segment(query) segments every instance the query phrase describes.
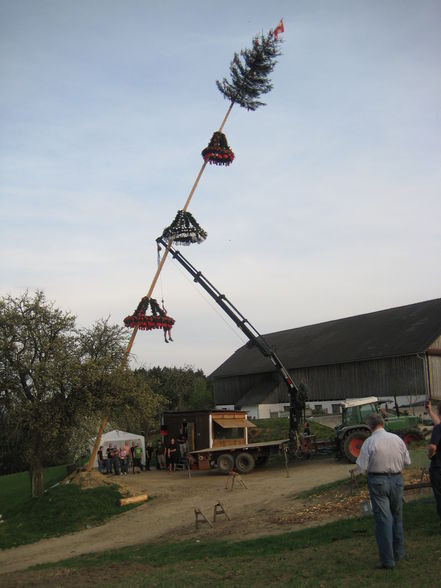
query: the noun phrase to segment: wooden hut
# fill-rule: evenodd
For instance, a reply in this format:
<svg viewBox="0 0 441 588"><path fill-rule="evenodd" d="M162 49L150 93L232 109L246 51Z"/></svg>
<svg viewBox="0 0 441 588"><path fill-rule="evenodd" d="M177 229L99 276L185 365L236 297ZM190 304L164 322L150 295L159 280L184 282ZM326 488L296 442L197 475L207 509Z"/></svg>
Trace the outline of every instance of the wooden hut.
<svg viewBox="0 0 441 588"><path fill-rule="evenodd" d="M248 444L248 428L255 426L247 420L247 413L243 411L201 410L185 411L163 412L161 430L164 436L177 438L181 430L185 431L187 438L187 446L189 451L200 450L210 448L230 447L235 445L242 446Z"/></svg>

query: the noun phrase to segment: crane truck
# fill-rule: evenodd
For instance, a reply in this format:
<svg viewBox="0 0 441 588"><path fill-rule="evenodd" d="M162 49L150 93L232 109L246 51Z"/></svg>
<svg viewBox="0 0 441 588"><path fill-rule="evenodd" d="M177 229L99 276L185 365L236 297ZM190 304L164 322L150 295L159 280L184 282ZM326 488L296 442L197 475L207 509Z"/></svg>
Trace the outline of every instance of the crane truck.
<svg viewBox="0 0 441 588"><path fill-rule="evenodd" d="M256 465L265 463L270 455L282 451L298 456L310 456L323 450L329 451L330 447L336 450L337 454L354 463L359 454L361 446L370 433L364 419L370 412L380 412L378 398L371 397L342 402L342 423L336 427L334 440L319 441L312 435L301 434L299 430L306 399L277 354L258 331L220 291L178 251L159 236L157 243L167 248L172 256L210 296L222 309L260 352L271 361L287 387L289 398L289 429L288 438L268 442L248 443L248 429L253 427L245 411L202 411L170 412L162 413L162 433L177 437L181 428L186 429L189 446L189 458L200 469L218 468L224 474L234 469L240 473L249 473ZM417 417L391 417L386 420L386 429L399 434L407 443L423 438L417 427Z"/></svg>

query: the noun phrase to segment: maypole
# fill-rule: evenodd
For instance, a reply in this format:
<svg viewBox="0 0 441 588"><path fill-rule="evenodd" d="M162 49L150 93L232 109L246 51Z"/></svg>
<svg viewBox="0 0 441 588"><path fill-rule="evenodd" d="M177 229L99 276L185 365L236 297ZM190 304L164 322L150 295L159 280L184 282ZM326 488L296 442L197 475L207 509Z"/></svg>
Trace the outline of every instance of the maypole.
<svg viewBox="0 0 441 588"><path fill-rule="evenodd" d="M148 330L155 328L162 328L169 331L174 322L158 305L156 301L151 297L169 252L174 242L186 245L205 240L207 235L187 210L208 162L218 165L228 165L234 160L234 154L228 146L223 130L235 103L252 111L265 104L257 99L272 89L272 84L268 76L273 70L276 64L276 58L280 55L279 46L281 42L279 34L284 32L283 19L277 26L266 35L254 36L252 47L235 54L230 66L231 82L226 79L216 82L218 89L230 103L218 131L214 132L210 143L202 152L204 161L182 209L178 213L172 224L164 230L163 237L168 243L161 258L147 294L141 301L135 313L124 320L125 324L133 328L120 368L121 372L125 367L139 329ZM86 470L91 471L108 418L107 414L101 422ZM152 316L146 316L149 305L152 311Z"/></svg>

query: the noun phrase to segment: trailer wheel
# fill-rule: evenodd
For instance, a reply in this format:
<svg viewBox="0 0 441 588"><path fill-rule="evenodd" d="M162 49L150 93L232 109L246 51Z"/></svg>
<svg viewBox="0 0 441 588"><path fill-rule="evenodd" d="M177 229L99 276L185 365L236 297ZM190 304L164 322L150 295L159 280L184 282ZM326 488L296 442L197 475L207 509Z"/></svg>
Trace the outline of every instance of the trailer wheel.
<svg viewBox="0 0 441 588"><path fill-rule="evenodd" d="M350 463L355 463L358 456L359 456L361 448L365 440L365 439L369 437L369 433L366 431L361 429L357 429L347 434L344 439L344 452L345 456Z"/></svg>
<svg viewBox="0 0 441 588"><path fill-rule="evenodd" d="M232 455L230 454L221 454L217 459L217 466L218 468L222 473L227 474L233 469L234 465L234 460Z"/></svg>
<svg viewBox="0 0 441 588"><path fill-rule="evenodd" d="M255 465L255 460L252 454L247 452L242 452L237 455L235 460L236 470L241 474L248 473L254 469Z"/></svg>
<svg viewBox="0 0 441 588"><path fill-rule="evenodd" d="M414 431L414 429L409 431L403 436L403 440L407 447L411 444L422 440L423 437L420 431L416 429Z"/></svg>

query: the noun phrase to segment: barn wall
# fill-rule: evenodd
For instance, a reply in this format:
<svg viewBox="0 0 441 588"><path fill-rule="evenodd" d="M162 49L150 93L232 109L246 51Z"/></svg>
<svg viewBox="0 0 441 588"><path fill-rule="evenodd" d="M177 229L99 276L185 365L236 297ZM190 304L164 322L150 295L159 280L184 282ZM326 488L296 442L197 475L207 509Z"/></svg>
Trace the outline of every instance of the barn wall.
<svg viewBox="0 0 441 588"><path fill-rule="evenodd" d="M432 349L436 349L441 350L441 335L439 338L435 340L435 342L430 345L431 350Z"/></svg>
<svg viewBox="0 0 441 588"><path fill-rule="evenodd" d="M415 356L411 356L337 365L317 367L309 370L306 376L311 400L327 400L362 397L373 395L378 396L406 396L410 399L415 396L425 394L425 384L424 361Z"/></svg>
<svg viewBox="0 0 441 588"><path fill-rule="evenodd" d="M305 376L308 389L309 399L313 401L326 400L337 400L369 396L408 396L410 400L417 395L424 395L426 390L426 382L424 361L416 356L409 356L327 366L322 366L306 369L291 369L290 373L295 382L299 382L301 378ZM249 391L250 385L255 386L263 383L265 374L249 376L241 376L214 380L214 389L215 401L217 405L225 403L234 404ZM281 380L276 390L271 396L271 402L289 402L286 384ZM268 386L268 395L274 389ZM441 359L440 357L433 357L429 359ZM437 368L441 369L441 364Z"/></svg>
<svg viewBox="0 0 441 588"><path fill-rule="evenodd" d="M441 400L441 356L437 354L441 352L441 336L430 345L430 348L427 353L427 363L428 377L430 380L430 388L431 398L435 400Z"/></svg>
<svg viewBox="0 0 441 588"><path fill-rule="evenodd" d="M214 379L214 397L216 405L236 405L239 399L241 398L251 390L267 390L268 395L274 389L277 382L277 375L273 373L266 373L262 374L256 374L226 378ZM277 391L274 394L276 398L281 392L284 398L287 392L281 388L282 392ZM278 402L279 400L277 399L273 401ZM256 402L260 399L256 398Z"/></svg>
<svg viewBox="0 0 441 588"><path fill-rule="evenodd" d="M430 385L431 395L432 399L437 400L441 400L441 356L428 356L428 364L430 376Z"/></svg>

